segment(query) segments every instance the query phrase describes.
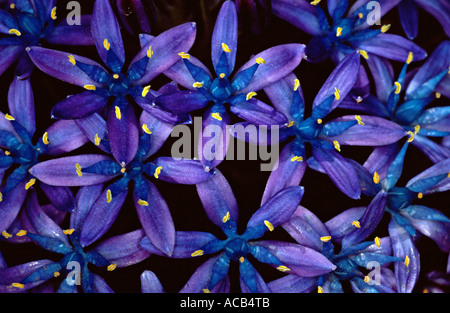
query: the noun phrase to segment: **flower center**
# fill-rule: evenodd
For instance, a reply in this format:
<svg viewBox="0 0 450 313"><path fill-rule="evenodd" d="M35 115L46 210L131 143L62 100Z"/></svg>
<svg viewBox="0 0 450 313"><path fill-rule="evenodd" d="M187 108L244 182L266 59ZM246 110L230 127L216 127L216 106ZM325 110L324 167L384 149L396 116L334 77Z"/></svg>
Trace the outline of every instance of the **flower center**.
<svg viewBox="0 0 450 313"><path fill-rule="evenodd" d="M229 240L225 248L226 255L231 259L236 262L242 257L246 258L249 249L248 248L248 242L239 237L236 237L236 238Z"/></svg>
<svg viewBox="0 0 450 313"><path fill-rule="evenodd" d="M223 101L227 99L232 95L233 91L232 87L228 79L220 77L214 80L211 84L210 90L211 94L215 99L219 101Z"/></svg>

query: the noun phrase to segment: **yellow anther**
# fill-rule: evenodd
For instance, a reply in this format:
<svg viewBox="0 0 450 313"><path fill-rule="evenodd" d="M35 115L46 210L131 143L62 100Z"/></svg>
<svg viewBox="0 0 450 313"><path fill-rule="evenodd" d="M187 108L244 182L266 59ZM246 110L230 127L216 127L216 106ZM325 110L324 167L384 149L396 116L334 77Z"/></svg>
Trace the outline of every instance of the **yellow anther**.
<svg viewBox="0 0 450 313"><path fill-rule="evenodd" d="M409 52L408 57L406 63L409 64L413 61L414 56L413 52Z"/></svg>
<svg viewBox="0 0 450 313"><path fill-rule="evenodd" d="M76 167L76 171L79 177L82 177L82 174L81 167L77 162L75 166Z"/></svg>
<svg viewBox="0 0 450 313"><path fill-rule="evenodd" d="M184 59L189 59L190 57L190 55L189 54L184 52L181 52L177 54L179 55L179 56Z"/></svg>
<svg viewBox="0 0 450 313"><path fill-rule="evenodd" d="M322 242L326 242L330 241L332 237L330 236L322 236L324 237L320 237L320 239Z"/></svg>
<svg viewBox="0 0 450 313"><path fill-rule="evenodd" d="M97 132L95 135L94 141L96 146L99 146L101 142L101 138L99 136Z"/></svg>
<svg viewBox="0 0 450 313"><path fill-rule="evenodd" d="M278 265L277 270L278 270L282 272L287 272L291 270L291 269L283 265L279 266Z"/></svg>
<svg viewBox="0 0 450 313"><path fill-rule="evenodd" d="M363 126L365 125L363 121L362 120L361 116L357 115L355 115L355 119L357 120L358 124Z"/></svg>
<svg viewBox="0 0 450 313"><path fill-rule="evenodd" d="M215 112L217 113L212 113L211 116L215 119L221 121L222 121L222 118L219 113Z"/></svg>
<svg viewBox="0 0 450 313"><path fill-rule="evenodd" d="M60 273L58 272L54 272L54 274L53 274L55 278L60 276Z"/></svg>
<svg viewBox="0 0 450 313"><path fill-rule="evenodd" d="M123 175L126 171L126 167L122 167L120 171Z"/></svg>
<svg viewBox="0 0 450 313"><path fill-rule="evenodd" d="M369 276L365 276L364 278L364 282L368 283L370 281L370 277Z"/></svg>
<svg viewBox="0 0 450 313"><path fill-rule="evenodd" d="M11 154L10 151L4 151L4 154L8 156Z"/></svg>
<svg viewBox="0 0 450 313"><path fill-rule="evenodd" d="M423 193L419 192L418 194L418 198L421 199L423 198Z"/></svg>
<svg viewBox="0 0 450 313"><path fill-rule="evenodd" d="M2 231L2 236L7 239L12 237L12 235L5 231Z"/></svg>
<svg viewBox="0 0 450 313"><path fill-rule="evenodd" d="M435 96L437 99L441 98L441 93L437 92L436 91Z"/></svg>
<svg viewBox="0 0 450 313"><path fill-rule="evenodd" d="M405 263L404 261L405 266L407 266L408 267L410 263L410 259L407 255L405 258Z"/></svg>
<svg viewBox="0 0 450 313"><path fill-rule="evenodd" d="M388 25L383 25L381 28L381 32L384 33L385 33L390 29L391 25L392 24L386 24Z"/></svg>
<svg viewBox="0 0 450 313"><path fill-rule="evenodd" d="M148 86L144 87L142 92L141 95L141 96L145 98L149 91L151 87L149 84Z"/></svg>
<svg viewBox="0 0 450 313"><path fill-rule="evenodd" d="M336 150L340 152L341 150L340 145L338 141L333 141L334 146Z"/></svg>
<svg viewBox="0 0 450 313"><path fill-rule="evenodd" d="M274 229L274 227L269 221L265 220L264 223L269 230L269 231L273 231Z"/></svg>
<svg viewBox="0 0 450 313"><path fill-rule="evenodd" d="M45 145L48 145L49 143L48 136L48 132L45 132L43 135L42 140Z"/></svg>
<svg viewBox="0 0 450 313"><path fill-rule="evenodd" d="M362 227L361 226L359 221L354 221L353 220L352 225L358 228Z"/></svg>
<svg viewBox="0 0 450 313"><path fill-rule="evenodd" d="M323 122L323 120L321 119L317 119L316 121L318 124L322 124Z"/></svg>
<svg viewBox="0 0 450 313"><path fill-rule="evenodd" d="M300 86L300 82L299 79L295 79L294 82L294 91L297 91Z"/></svg>
<svg viewBox="0 0 450 313"><path fill-rule="evenodd" d="M342 35L343 28L341 27L337 27L336 32L336 37L338 37Z"/></svg>
<svg viewBox="0 0 450 313"><path fill-rule="evenodd" d="M293 126L295 122L293 121L289 121L287 127L292 127Z"/></svg>
<svg viewBox="0 0 450 313"><path fill-rule="evenodd" d="M225 73L222 73L218 76L221 78L225 78L226 74L225 76Z"/></svg>
<svg viewBox="0 0 450 313"><path fill-rule="evenodd" d="M139 198L138 203L139 205L144 206L148 206L149 204L147 201L140 199Z"/></svg>
<svg viewBox="0 0 450 313"><path fill-rule="evenodd" d="M246 260L245 259L242 255L239 259L239 262L242 263Z"/></svg>
<svg viewBox="0 0 450 313"><path fill-rule="evenodd" d="M415 128L414 134L415 132L415 134L419 133L420 129L420 125L416 125Z"/></svg>
<svg viewBox="0 0 450 313"><path fill-rule="evenodd" d="M253 92L249 92L246 96L246 100L250 100L252 98L257 95L257 93L252 91Z"/></svg>
<svg viewBox="0 0 450 313"><path fill-rule="evenodd" d="M17 235L15 236L21 237L26 235L27 233L27 231L25 230L21 230L15 234Z"/></svg>
<svg viewBox="0 0 450 313"><path fill-rule="evenodd" d="M16 119L14 117L8 114L6 114L4 115L5 119L6 119L10 121L14 121Z"/></svg>
<svg viewBox="0 0 450 313"><path fill-rule="evenodd" d="M222 45L222 50L225 52L230 53L231 51L227 44L223 43L222 43L221 47Z"/></svg>
<svg viewBox="0 0 450 313"><path fill-rule="evenodd" d="M410 136L407 141L410 142L412 142L414 140L415 136L415 135L412 131L408 131L408 133Z"/></svg>
<svg viewBox="0 0 450 313"><path fill-rule="evenodd" d="M156 168L154 175L154 176L157 180L159 178L159 174L160 174L163 167L161 166L160 166Z"/></svg>
<svg viewBox="0 0 450 313"><path fill-rule="evenodd" d="M318 286L318 293L323 293L323 288L320 286Z"/></svg>
<svg viewBox="0 0 450 313"><path fill-rule="evenodd" d="M363 50L359 50L358 52L367 60L369 59L369 55L368 55L367 51Z"/></svg>
<svg viewBox="0 0 450 313"><path fill-rule="evenodd" d="M110 189L108 189L106 194L107 202L108 203L110 203L112 200L112 193Z"/></svg>
<svg viewBox="0 0 450 313"><path fill-rule="evenodd" d="M340 99L340 91L336 86L335 89L335 93L334 91L335 99L338 100Z"/></svg>
<svg viewBox="0 0 450 313"><path fill-rule="evenodd" d="M3 200L3 195L0 191L0 202L4 201Z"/></svg>
<svg viewBox="0 0 450 313"><path fill-rule="evenodd" d="M22 289L24 288L24 284L16 283L12 283L12 286L17 288Z"/></svg>
<svg viewBox="0 0 450 313"><path fill-rule="evenodd" d="M144 123L142 126L143 131L147 134L152 134L152 133L148 127L147 124Z"/></svg>
<svg viewBox="0 0 450 313"><path fill-rule="evenodd" d="M359 13L358 16L361 20L364 16L364 14L363 13Z"/></svg>
<svg viewBox="0 0 450 313"><path fill-rule="evenodd" d="M222 222L225 223L229 221L230 219L230 212L227 212L225 216L222 218Z"/></svg>
<svg viewBox="0 0 450 313"><path fill-rule="evenodd" d="M107 271L112 271L116 269L117 268L117 264L111 264L107 267Z"/></svg>
<svg viewBox="0 0 450 313"><path fill-rule="evenodd" d="M120 75L118 74L113 74L113 78L115 79L119 79L120 77Z"/></svg>
<svg viewBox="0 0 450 313"><path fill-rule="evenodd" d="M203 87L203 83L201 82L196 82L192 85L194 86L192 87L199 88Z"/></svg>
<svg viewBox="0 0 450 313"><path fill-rule="evenodd" d="M303 162L303 157L301 156L295 156L291 158L291 161L294 162Z"/></svg>
<svg viewBox="0 0 450 313"><path fill-rule="evenodd" d="M84 85L84 88L88 90L95 91L96 90L96 86L92 85L87 84L89 85Z"/></svg>
<svg viewBox="0 0 450 313"><path fill-rule="evenodd" d="M121 120L122 116L120 108L117 106L115 106L115 114L117 119L120 120Z"/></svg>
<svg viewBox="0 0 450 313"><path fill-rule="evenodd" d="M73 55L69 55L68 58L70 63L73 63L71 64L76 65L76 61Z"/></svg>
<svg viewBox="0 0 450 313"><path fill-rule="evenodd" d="M377 247L380 247L381 245L381 239L379 237L375 237L374 241Z"/></svg>
<svg viewBox="0 0 450 313"><path fill-rule="evenodd" d="M13 3L10 4L10 9L15 9L15 4Z"/></svg>
<svg viewBox="0 0 450 313"><path fill-rule="evenodd" d="M19 30L15 29L10 29L9 32L9 34L13 34L17 36L21 36L21 32Z"/></svg>
<svg viewBox="0 0 450 313"><path fill-rule="evenodd" d="M106 50L110 50L111 45L110 45L109 41L105 38L103 42L103 45Z"/></svg>
<svg viewBox="0 0 450 313"><path fill-rule="evenodd" d="M395 93L395 94L399 94L401 91L402 87L400 83L396 81L394 84L396 88Z"/></svg>
<svg viewBox="0 0 450 313"><path fill-rule="evenodd" d="M54 7L51 11L51 18L54 20L58 19L57 18L56 13L57 7Z"/></svg>
<svg viewBox="0 0 450 313"><path fill-rule="evenodd" d="M256 63L261 65L262 64L266 64L266 62L263 58L259 57L255 60Z"/></svg>
<svg viewBox="0 0 450 313"><path fill-rule="evenodd" d="M203 293L211 293L210 290L205 288L206 289L202 289Z"/></svg>
<svg viewBox="0 0 450 313"><path fill-rule="evenodd" d="M376 185L377 184L380 182L380 178L378 173L375 171L373 177L373 181Z"/></svg>
<svg viewBox="0 0 450 313"><path fill-rule="evenodd" d="M204 253L204 251L202 250L197 250L190 255L193 257L202 256Z"/></svg>
<svg viewBox="0 0 450 313"><path fill-rule="evenodd" d="M154 53L151 46L150 46L147 51L147 57L150 58L152 57Z"/></svg>
<svg viewBox="0 0 450 313"><path fill-rule="evenodd" d="M63 230L63 233L66 235L71 235L75 230L76 229L73 228L69 229Z"/></svg>
<svg viewBox="0 0 450 313"><path fill-rule="evenodd" d="M320 0L315 0L309 3L312 5L316 5L320 3L322 1Z"/></svg>
<svg viewBox="0 0 450 313"><path fill-rule="evenodd" d="M25 189L27 190L33 186L35 184L36 180L37 179L32 178L34 179L30 179L28 183L25 185Z"/></svg>

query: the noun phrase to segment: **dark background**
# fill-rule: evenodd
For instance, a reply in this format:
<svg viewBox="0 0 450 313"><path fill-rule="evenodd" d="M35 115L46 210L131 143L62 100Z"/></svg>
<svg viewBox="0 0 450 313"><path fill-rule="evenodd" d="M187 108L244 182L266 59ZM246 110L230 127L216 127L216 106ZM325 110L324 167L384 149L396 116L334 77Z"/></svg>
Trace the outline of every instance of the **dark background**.
<svg viewBox="0 0 450 313"><path fill-rule="evenodd" d="M151 34L156 35L167 29L186 22L195 21L198 28L196 41L189 53L199 59L211 69L210 40L216 17L223 0L196 0L142 1L147 4L147 11L152 27ZM128 293L140 293L140 275L145 269L155 272L167 292L174 293L179 291L200 264L207 260L208 256L190 259L173 259L152 255L148 259L127 268L119 268L112 272L92 267L92 271L101 275L115 292ZM218 167L230 183L239 205L239 230L243 232L250 216L258 209L269 173L260 171L260 161L249 161L225 160ZM311 37L288 23L272 15L258 34L251 31L248 15L242 13L235 70L244 64L252 55L279 44L292 43L308 43ZM204 212L194 186L176 185L153 180L168 204L177 230L210 232L219 238L224 238L221 230L210 221ZM300 204L309 209L324 222L348 208L368 205L371 199L364 196L359 200L352 200L341 193L327 176L308 168L301 182L306 191ZM69 94L79 93L81 89L48 76L36 69L32 75L37 124L36 139L40 137L51 123L50 114L51 107ZM330 60L316 65L303 61L294 72L300 80L304 93L306 106L305 117L310 113L310 108L315 96L335 66ZM432 240L425 237L417 240L416 244L421 256L421 274L414 292L422 292L429 284L426 274L431 271L445 272L448 255L441 252ZM8 265L12 266L31 261L46 258L58 261L61 256L50 253L31 243L15 244L0 241L0 250ZM425 11L420 10L419 35L414 41L430 54L439 43L447 38L439 23ZM98 243L112 236L129 232L141 228L130 194L114 224ZM402 185L417 174L432 165L431 161L411 145L405 159L403 175L398 185ZM449 192L425 197L415 202L440 210L448 216ZM13 66L0 77L0 110L7 113L7 90L13 76ZM343 146L341 154L363 163L373 149L366 147L355 147ZM122 33L126 49L128 63L139 50L138 35L127 32L124 28ZM59 46L54 48L85 56L100 62L95 47L73 47ZM394 9L382 18L382 24L391 24L390 33L404 35L399 22L397 9ZM285 275L266 265L256 262L252 262L266 282ZM237 263L230 266L231 292L239 292L239 273ZM262 239L293 241L282 228L277 228L274 232L265 235ZM387 226L391 217L386 213L374 236L388 236ZM151 158L169 156L171 145L177 138L169 138L161 150ZM88 144L70 154L101 153L94 145ZM83 13L91 13L93 1L80 1ZM152 90L170 81L163 76L152 81ZM68 1L58 1L58 18L64 17L63 9ZM336 110L329 118L352 113L348 111ZM448 99L442 98L431 105L448 104ZM393 62L397 75L404 64ZM134 12L128 11L128 19L133 23ZM423 61L410 64L410 69L421 65ZM41 205L49 202L40 194ZM192 116L201 116L203 111L192 112ZM61 228L68 228L67 216ZM58 286L59 280L54 278L51 282ZM264 96L261 92L257 97L264 101ZM233 117L232 122L238 122L239 118ZM140 114L140 108L136 106L136 113ZM136 31L136 24L131 24Z"/></svg>

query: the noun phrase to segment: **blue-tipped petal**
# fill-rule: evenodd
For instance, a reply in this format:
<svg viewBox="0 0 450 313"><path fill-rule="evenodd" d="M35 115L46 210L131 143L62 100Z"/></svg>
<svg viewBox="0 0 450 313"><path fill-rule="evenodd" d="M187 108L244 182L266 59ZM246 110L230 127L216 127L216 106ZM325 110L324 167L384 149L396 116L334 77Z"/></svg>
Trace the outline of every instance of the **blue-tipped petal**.
<svg viewBox="0 0 450 313"><path fill-rule="evenodd" d="M198 91L188 90L183 90L176 93L162 95L154 99L153 103L174 114L178 114L187 113L200 109L206 106L210 100L206 97L202 93Z"/></svg>
<svg viewBox="0 0 450 313"><path fill-rule="evenodd" d="M405 155L409 144L408 140L402 147L397 155L394 160L390 164L386 173L386 182L385 186L386 190L388 190L394 187L402 174Z"/></svg>
<svg viewBox="0 0 450 313"><path fill-rule="evenodd" d="M141 274L140 278L141 282L141 292L144 293L165 293L164 288L159 280L156 275L152 272L148 270L146 270Z"/></svg>
<svg viewBox="0 0 450 313"><path fill-rule="evenodd" d="M407 0L399 3L398 7L401 24L406 35L408 39L412 40L417 37L418 31L418 9L416 5L414 0Z"/></svg>
<svg viewBox="0 0 450 313"><path fill-rule="evenodd" d="M10 113L28 132L30 136L33 136L36 128L35 115L34 101L33 92L31 86L30 79L21 80L15 77L12 82L9 89L8 94L8 106Z"/></svg>

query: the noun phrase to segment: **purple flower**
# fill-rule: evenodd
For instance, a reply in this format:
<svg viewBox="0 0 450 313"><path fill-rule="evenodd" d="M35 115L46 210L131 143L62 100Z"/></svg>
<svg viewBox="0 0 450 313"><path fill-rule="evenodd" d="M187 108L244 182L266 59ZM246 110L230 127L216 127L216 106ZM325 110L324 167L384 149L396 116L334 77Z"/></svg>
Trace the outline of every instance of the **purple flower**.
<svg viewBox="0 0 450 313"><path fill-rule="evenodd" d="M187 89L176 93L163 95L154 99L153 104L159 106L174 114L186 113L209 106L203 116L202 131L209 125L216 125L223 130L223 142L220 153L226 154L228 143L226 139L228 135L225 130L226 126L231 121L226 105L236 108L243 106L261 89L291 73L299 64L303 58L304 45L298 44L288 44L272 47L254 56L238 70L231 80L230 76L234 70L237 50L238 22L235 4L231 1L225 1L218 15L212 36L211 49L211 58L217 78L213 77L206 66L200 61L185 53L180 53L181 60L164 73L174 81ZM218 165L223 158L216 158L212 160L200 158L206 169L211 169ZM208 137L204 135L203 144L207 142ZM198 149L203 152L203 146L199 145ZM141 37L144 43L148 39Z"/></svg>
<svg viewBox="0 0 450 313"><path fill-rule="evenodd" d="M345 223L331 228L328 223L323 223L311 212L300 205L289 220L282 224L283 228L301 245L322 253L331 262L337 266L335 270L325 274L308 277L297 277L293 275L286 276L271 282L267 284L272 292L283 293L309 292L316 290L320 293L343 293L342 281L349 281L354 292L383 293L395 292L392 285L387 277L393 276L392 271L386 266L393 262L397 263L404 260L397 257L393 257L389 237L381 238L376 237L374 241L359 242L343 248L336 253L335 240ZM368 275L363 274L362 269L370 270L376 263L379 271L374 278L369 272Z"/></svg>
<svg viewBox="0 0 450 313"><path fill-rule="evenodd" d="M230 186L219 170L215 169L214 174L210 179L197 185L197 190L205 210L210 220L222 229L228 239L220 240L210 233L177 231L175 247L172 257L177 258L183 258L198 257L203 255L220 253L202 264L180 292L227 292L229 288L228 272L231 260L239 263L241 291L246 292L269 292L268 287L260 275L249 261L250 255L260 262L268 264L281 271L303 276L314 276L324 274L333 270L336 267L321 254L309 248L296 244L271 240L253 241L264 235L267 230L271 231L290 217L297 207L303 195L303 187L293 186L283 189L266 202L263 206L252 215L243 234L237 234L238 206ZM152 253L161 254L146 237L141 242L142 247Z"/></svg>
<svg viewBox="0 0 450 313"><path fill-rule="evenodd" d="M3 36L0 40L0 58L2 61L0 67L0 75L14 62L18 61L14 74L22 79L28 78L34 67L25 49L32 46L38 46L44 41L52 44L63 45L89 45L93 44L92 38L90 32L90 16L81 16L81 25L68 25L66 20L58 21L58 11L55 0L14 1L8 0L8 7L4 9L0 9L0 32Z"/></svg>
<svg viewBox="0 0 450 313"><path fill-rule="evenodd" d="M119 25L108 0L100 0L95 2L93 11L91 28L98 54L109 70L96 62L81 56L39 47L32 47L27 50L33 62L44 72L69 83L83 87L88 90L67 98L54 106L52 112L53 117L63 119L79 119L100 111L106 110L108 133L117 135L111 136L110 147L113 155L121 163L128 164L133 158L137 150L139 139L139 127L133 106L127 98L131 97L135 99L137 103L142 104L142 98L152 98L152 93L149 86L141 86L147 83L174 64L178 60L180 49L187 51L192 46L196 31L195 23L187 23L173 28L157 36L150 42L134 57L125 73L123 67L125 63L125 52ZM143 110L151 110L147 106L143 105ZM111 105L109 99L114 99Z"/></svg>
<svg viewBox="0 0 450 313"><path fill-rule="evenodd" d="M0 188L0 229L5 237L9 237L7 230L17 216L28 192L36 182L36 178L28 172L31 167L40 162L41 156L57 156L76 149L85 144L88 140L73 121L58 121L51 125L40 137L35 143L33 139L36 129L34 98L29 79L21 80L16 77L11 84L8 95L8 106L10 114L0 113L0 146L2 150L0 154L0 176L7 182ZM72 211L74 207L74 200L71 191L66 187L54 187L41 183L39 185L52 203L58 209L64 211Z"/></svg>

